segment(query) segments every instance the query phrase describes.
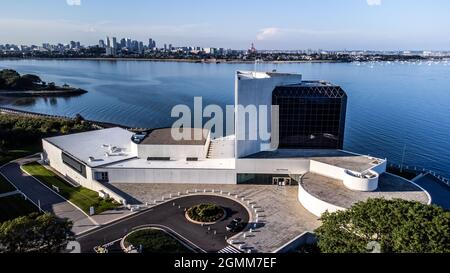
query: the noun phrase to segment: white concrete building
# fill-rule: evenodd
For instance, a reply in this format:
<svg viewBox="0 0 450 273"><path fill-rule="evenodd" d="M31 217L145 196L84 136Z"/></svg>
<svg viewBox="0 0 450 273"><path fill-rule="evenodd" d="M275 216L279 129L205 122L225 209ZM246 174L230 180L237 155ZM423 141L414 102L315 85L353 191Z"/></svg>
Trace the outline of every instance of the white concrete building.
<svg viewBox="0 0 450 273"><path fill-rule="evenodd" d="M114 128L43 139L43 160L65 177L85 187L98 191L102 190L115 199L125 203L124 199L104 185L108 183L175 183L198 184L272 184L299 187L299 200L308 210L317 215L327 210L335 210L339 208L330 204L326 206L305 191L301 182L304 175L310 173L337 180L348 190L365 192L377 190L380 177L386 170L386 160L342 151L343 131L345 120L346 98L345 92L337 86L324 82L305 82L299 74L251 72L237 72L236 77L235 102L235 135L212 139L208 130L187 128L181 129L159 129L137 135L122 128ZM249 140L248 136L254 128L246 122L246 107L254 105L274 105L279 105L279 147L275 150L265 150L262 139ZM175 140L172 130L176 130L190 136L201 135L194 140ZM332 116L332 122L318 120L309 113L315 113L326 118ZM270 131L274 119L270 111L267 115ZM326 111L327 115L322 115L317 111ZM314 122L322 124L318 127Z"/></svg>

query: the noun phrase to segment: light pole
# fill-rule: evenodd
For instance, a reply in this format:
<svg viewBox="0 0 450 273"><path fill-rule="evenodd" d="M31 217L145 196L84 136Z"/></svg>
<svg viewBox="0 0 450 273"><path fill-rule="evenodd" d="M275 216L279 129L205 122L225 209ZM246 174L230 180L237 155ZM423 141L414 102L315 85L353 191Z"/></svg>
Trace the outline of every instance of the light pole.
<svg viewBox="0 0 450 273"><path fill-rule="evenodd" d="M402 159L401 158L400 173L404 172L403 171L403 167L405 155L406 149L406 143L405 143L403 148Z"/></svg>

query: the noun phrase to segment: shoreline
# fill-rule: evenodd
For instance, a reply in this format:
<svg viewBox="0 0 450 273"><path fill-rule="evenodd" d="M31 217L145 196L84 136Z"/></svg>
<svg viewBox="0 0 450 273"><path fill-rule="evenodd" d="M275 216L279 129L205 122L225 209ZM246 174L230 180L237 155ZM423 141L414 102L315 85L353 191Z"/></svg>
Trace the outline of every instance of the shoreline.
<svg viewBox="0 0 450 273"><path fill-rule="evenodd" d="M81 89L58 89L54 90L28 90L20 91L4 90L0 90L0 96L13 97L31 97L52 96L76 96L84 94L86 94L88 91Z"/></svg>
<svg viewBox="0 0 450 273"><path fill-rule="evenodd" d="M159 62L165 62L186 63L209 64L253 64L256 62L254 60L250 61L240 60L227 60L219 59L215 60L207 59L203 60L191 59L165 59L143 58L139 58L109 57L101 58L103 57L81 58L83 57L69 58L66 57L62 58L47 58L49 57L41 58L29 58L9 57L4 58L0 58L0 61L5 60L9 61L26 60L41 60L48 61L52 60L71 61L71 60L78 61L136 61ZM354 61L327 60L295 60L291 61L258 61L258 64L285 64L308 63L350 63Z"/></svg>
<svg viewBox="0 0 450 273"><path fill-rule="evenodd" d="M72 120L76 118L74 115L73 117L67 116L54 115L42 113L23 110L0 106L0 115L13 115L33 117L40 118L59 119ZM155 128L141 128L115 123L102 121L85 119L85 121L89 122L99 127L99 129L102 129L114 127L118 127L126 129L131 131L136 130L142 130L157 129Z"/></svg>

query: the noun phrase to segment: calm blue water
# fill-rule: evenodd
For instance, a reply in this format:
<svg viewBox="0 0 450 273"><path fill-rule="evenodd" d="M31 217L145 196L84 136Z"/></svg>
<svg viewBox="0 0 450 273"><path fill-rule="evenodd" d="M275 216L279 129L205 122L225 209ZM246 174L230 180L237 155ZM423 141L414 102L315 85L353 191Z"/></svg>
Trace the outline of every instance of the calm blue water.
<svg viewBox="0 0 450 273"><path fill-rule="evenodd" d="M437 63L382 63L352 64L268 64L258 65L258 70L268 71L275 69L280 72L301 72L305 79L322 79L341 85L349 96L346 128L345 149L356 152L387 158L392 162L400 162L403 148L407 143L405 164L422 166L450 176L450 63L446 62ZM135 61L78 61L28 60L10 61L0 60L0 68L11 68L23 73L34 73L40 75L43 80L55 82L59 84L65 83L86 89L89 93L78 97L50 99L27 99L1 100L0 105L25 110L51 114L72 116L80 112L87 119L111 122L140 127L156 127L171 126L173 119L169 118L172 106L179 104L192 104L194 96L202 96L205 105L212 103L220 105L233 104L234 74L235 70L254 70L253 64L205 64Z"/></svg>

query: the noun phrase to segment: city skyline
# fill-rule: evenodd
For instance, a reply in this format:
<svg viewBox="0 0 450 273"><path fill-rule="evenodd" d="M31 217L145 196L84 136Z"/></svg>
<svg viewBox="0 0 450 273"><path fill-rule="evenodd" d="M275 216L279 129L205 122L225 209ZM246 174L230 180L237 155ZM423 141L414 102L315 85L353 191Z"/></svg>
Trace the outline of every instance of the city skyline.
<svg viewBox="0 0 450 273"><path fill-rule="evenodd" d="M337 50L448 50L450 46L450 37L441 34L450 32L450 19L445 13L450 7L449 1L439 0L429 4L424 1L360 0L347 0L343 3L329 0L309 1L258 2L257 10L255 2L239 3L235 1L225 3L209 3L197 1L187 3L175 1L169 4L134 1L121 2L77 0L45 0L37 2L26 0L19 3L15 1L5 1L0 12L0 34L3 44L31 44L56 43L73 40L89 45L98 44L99 37L135 37L134 39L146 42L150 36L158 41L160 46L166 43L176 46L220 47L238 49L247 49L252 42L260 49L302 50L307 48ZM22 8L25 1L27 9Z"/></svg>

